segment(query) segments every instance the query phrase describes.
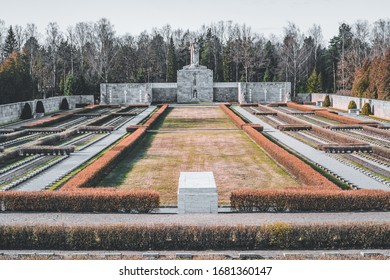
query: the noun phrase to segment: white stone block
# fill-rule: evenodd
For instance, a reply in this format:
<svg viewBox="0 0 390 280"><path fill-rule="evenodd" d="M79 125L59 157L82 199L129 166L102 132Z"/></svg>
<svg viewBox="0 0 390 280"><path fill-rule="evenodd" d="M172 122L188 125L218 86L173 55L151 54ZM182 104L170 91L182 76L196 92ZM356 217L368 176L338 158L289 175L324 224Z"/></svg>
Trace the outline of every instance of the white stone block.
<svg viewBox="0 0 390 280"><path fill-rule="evenodd" d="M214 177L212 172L181 172L179 177L178 200L178 214L191 213L218 213L218 197L217 190Z"/></svg>

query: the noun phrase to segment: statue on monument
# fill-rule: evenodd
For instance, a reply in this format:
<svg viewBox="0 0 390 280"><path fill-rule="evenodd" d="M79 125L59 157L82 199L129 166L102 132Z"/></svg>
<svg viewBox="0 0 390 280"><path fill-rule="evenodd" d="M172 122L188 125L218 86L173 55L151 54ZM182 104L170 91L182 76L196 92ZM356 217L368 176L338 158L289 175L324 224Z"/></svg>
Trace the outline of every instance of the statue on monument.
<svg viewBox="0 0 390 280"><path fill-rule="evenodd" d="M195 66L195 67L199 66L199 45L197 41L197 39L195 39L193 43L192 43L190 47L191 57L191 66Z"/></svg>

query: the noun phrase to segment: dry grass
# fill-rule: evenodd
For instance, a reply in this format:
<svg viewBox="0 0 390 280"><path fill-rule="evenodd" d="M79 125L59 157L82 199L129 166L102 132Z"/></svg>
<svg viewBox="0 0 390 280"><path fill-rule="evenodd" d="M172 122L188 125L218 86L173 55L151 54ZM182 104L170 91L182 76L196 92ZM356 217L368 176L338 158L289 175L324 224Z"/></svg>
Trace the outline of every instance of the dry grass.
<svg viewBox="0 0 390 280"><path fill-rule="evenodd" d="M174 108L168 115L160 127L158 133L148 133L144 139L126 159L120 162L118 166L108 174L98 186L115 186L121 189L154 189L160 192L161 204L166 205L176 205L178 181L180 172L194 172L213 171L218 190L220 204L228 204L231 191L236 189L247 188L263 189L268 188L283 188L287 186L297 185L297 182L272 160L253 142L242 131L236 130L234 125L218 107L190 108ZM211 129L227 129L225 132ZM190 131L195 130L205 129L205 131Z"/></svg>

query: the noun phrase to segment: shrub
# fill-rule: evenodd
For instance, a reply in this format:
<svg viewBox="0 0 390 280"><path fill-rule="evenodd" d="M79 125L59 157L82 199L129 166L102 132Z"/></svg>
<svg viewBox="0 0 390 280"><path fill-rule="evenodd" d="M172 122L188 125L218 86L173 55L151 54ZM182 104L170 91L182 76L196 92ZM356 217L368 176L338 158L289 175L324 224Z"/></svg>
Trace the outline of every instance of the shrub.
<svg viewBox="0 0 390 280"><path fill-rule="evenodd" d="M0 203L3 207L0 211L25 211L48 212L92 212L96 211L103 212L135 212L145 213L150 212L159 207L159 196L158 192L149 190L137 191L116 191L115 189L101 188L102 189L67 191L68 192L48 191L26 192L13 191L5 192L0 192Z"/></svg>
<svg viewBox="0 0 390 280"><path fill-rule="evenodd" d="M362 223L346 224L339 224L297 225L281 223L276 223L259 226L203 226L181 225L125 225L85 226L79 225L73 226L59 225L55 226L45 225L4 225L0 226L0 249L5 250L46 250L126 250L130 251L159 250L236 250L301 249L309 250L316 249L381 249L390 247L390 224L366 224Z"/></svg>
<svg viewBox="0 0 390 280"><path fill-rule="evenodd" d="M348 105L348 109L356 109L357 107L357 106L354 100L351 100Z"/></svg>
<svg viewBox="0 0 390 280"><path fill-rule="evenodd" d="M308 187L304 189L299 188L286 190L260 190L246 189L233 191L230 198L232 209L242 212L251 212L255 211L272 212L288 212L311 211L390 211L390 192L380 191L357 190L349 191L320 190Z"/></svg>
<svg viewBox="0 0 390 280"><path fill-rule="evenodd" d="M364 115L366 115L367 116L372 114L371 109L371 107L369 103L365 103L362 108L361 114Z"/></svg>
<svg viewBox="0 0 390 280"><path fill-rule="evenodd" d="M331 105L330 99L329 95L326 95L323 102L323 107L330 107Z"/></svg>

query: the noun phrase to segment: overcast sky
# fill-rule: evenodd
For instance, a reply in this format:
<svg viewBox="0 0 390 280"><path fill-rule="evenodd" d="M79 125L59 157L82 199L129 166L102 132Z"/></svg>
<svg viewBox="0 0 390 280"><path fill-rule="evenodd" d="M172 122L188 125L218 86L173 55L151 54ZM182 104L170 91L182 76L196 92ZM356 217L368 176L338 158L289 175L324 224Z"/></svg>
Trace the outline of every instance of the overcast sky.
<svg viewBox="0 0 390 280"><path fill-rule="evenodd" d="M108 18L114 26L119 36L128 33L136 35L145 30L150 31L154 27L161 27L169 23L174 29L178 28L196 30L204 24L209 24L214 22L231 20L240 24L244 23L252 27L252 30L267 36L272 33L279 36L283 34L283 29L289 21L294 22L304 33L315 23L322 27L324 37L327 41L338 33L338 27L341 22L352 24L358 19L367 20L372 23L381 18L386 20L390 15L390 0L233 0L128 0L18 0L12 1L0 0L0 19L4 20L7 25L20 25L24 26L28 23L34 23L38 26L39 32L44 33L48 22L57 22L64 32L67 27L82 21L87 22L94 22L103 17Z"/></svg>

